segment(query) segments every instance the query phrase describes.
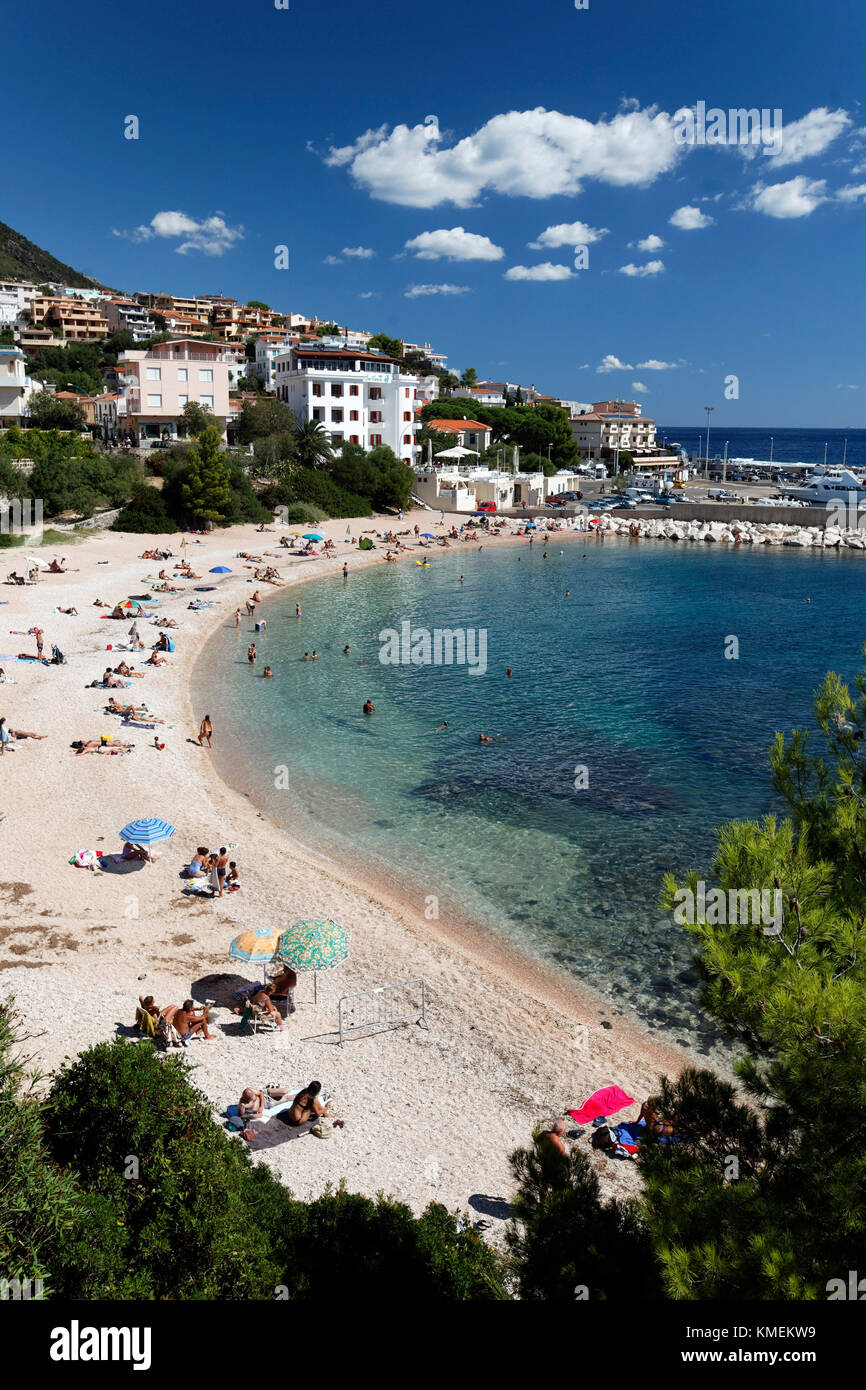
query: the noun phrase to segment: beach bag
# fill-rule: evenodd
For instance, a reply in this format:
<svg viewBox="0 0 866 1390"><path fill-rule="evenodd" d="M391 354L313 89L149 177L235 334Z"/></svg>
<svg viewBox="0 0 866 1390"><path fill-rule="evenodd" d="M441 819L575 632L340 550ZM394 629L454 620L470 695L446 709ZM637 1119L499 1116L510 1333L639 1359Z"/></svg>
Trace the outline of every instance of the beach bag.
<svg viewBox="0 0 866 1390"><path fill-rule="evenodd" d="M609 1127L606 1124L595 1129L591 1139L591 1146L595 1149L607 1149L611 1147L613 1141Z"/></svg>
<svg viewBox="0 0 866 1390"><path fill-rule="evenodd" d="M322 1116L318 1120L312 1127L310 1132L321 1139L327 1139L333 1137L334 1131L334 1124L332 1119L326 1116Z"/></svg>

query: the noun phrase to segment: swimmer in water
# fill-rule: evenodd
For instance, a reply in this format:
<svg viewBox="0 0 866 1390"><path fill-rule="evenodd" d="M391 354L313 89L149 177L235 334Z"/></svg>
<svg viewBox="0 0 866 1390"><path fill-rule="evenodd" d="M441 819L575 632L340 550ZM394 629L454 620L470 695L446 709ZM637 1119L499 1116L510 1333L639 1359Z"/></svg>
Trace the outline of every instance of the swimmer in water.
<svg viewBox="0 0 866 1390"><path fill-rule="evenodd" d="M482 733L479 736L479 743L491 743L493 740L493 738Z"/></svg>
<svg viewBox="0 0 866 1390"><path fill-rule="evenodd" d="M268 664L264 669L263 674L263 678L273 678L273 673L272 669Z"/></svg>
<svg viewBox="0 0 866 1390"><path fill-rule="evenodd" d="M506 668L506 676L511 679L513 672L512 674L512 669L513 668L510 667Z"/></svg>
<svg viewBox="0 0 866 1390"><path fill-rule="evenodd" d="M343 649L343 654L349 654L350 652L350 648L349 644L346 644Z"/></svg>
<svg viewBox="0 0 866 1390"><path fill-rule="evenodd" d="M370 714L375 711L375 707L369 699L365 703L363 707L363 712L366 714Z"/></svg>

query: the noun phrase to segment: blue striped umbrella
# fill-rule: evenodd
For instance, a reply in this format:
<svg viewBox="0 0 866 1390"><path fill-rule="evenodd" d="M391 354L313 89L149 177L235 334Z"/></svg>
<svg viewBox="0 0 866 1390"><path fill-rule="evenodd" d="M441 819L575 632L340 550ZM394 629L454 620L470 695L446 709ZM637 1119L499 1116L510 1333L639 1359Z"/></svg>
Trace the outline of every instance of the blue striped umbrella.
<svg viewBox="0 0 866 1390"><path fill-rule="evenodd" d="M170 838L175 832L175 828L159 818L141 818L128 823L119 833L120 838L129 843L144 846L151 845Z"/></svg>
<svg viewBox="0 0 866 1390"><path fill-rule="evenodd" d="M314 1002L317 1001L317 972L332 968L346 960L349 954L349 932L331 920L305 919L298 922L291 928L281 934L277 949L278 957L288 963L299 973L314 972Z"/></svg>

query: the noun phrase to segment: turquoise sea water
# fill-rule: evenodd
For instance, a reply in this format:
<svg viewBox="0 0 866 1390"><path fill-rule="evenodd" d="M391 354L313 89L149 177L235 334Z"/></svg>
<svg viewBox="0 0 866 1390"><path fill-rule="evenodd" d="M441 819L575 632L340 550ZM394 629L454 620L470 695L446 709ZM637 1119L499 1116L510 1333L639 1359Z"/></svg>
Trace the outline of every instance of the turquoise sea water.
<svg viewBox="0 0 866 1390"><path fill-rule="evenodd" d="M292 589L270 603L255 670L245 660L252 625L222 629L212 641L197 678L217 728L222 767L234 784L305 842L407 885L421 911L432 895L512 938L654 1026L709 1053L715 1040L696 1009L689 939L656 907L663 872L710 868L718 824L775 809L765 767L774 731L809 723L811 694L828 668L850 677L858 670L866 631L866 565L862 556L605 541L551 541L547 547L461 547L423 569L410 561ZM471 676L466 666L382 665L379 634L406 621L417 627L485 629L488 672ZM739 641L739 659L724 657L729 637ZM273 681L260 677L266 661L275 669ZM377 706L372 717L361 712L367 697Z"/></svg>

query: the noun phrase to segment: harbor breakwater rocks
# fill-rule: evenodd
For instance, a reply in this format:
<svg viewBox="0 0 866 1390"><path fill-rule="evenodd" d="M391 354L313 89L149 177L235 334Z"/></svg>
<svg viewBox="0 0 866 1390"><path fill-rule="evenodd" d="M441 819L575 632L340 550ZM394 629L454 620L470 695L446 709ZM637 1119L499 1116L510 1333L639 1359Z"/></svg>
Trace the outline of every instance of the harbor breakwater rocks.
<svg viewBox="0 0 866 1390"><path fill-rule="evenodd" d="M752 522L746 520L709 522L695 520L615 518L604 514L600 519L601 529L607 534L683 542L697 542L730 545L764 545L806 548L866 550L866 534L862 530Z"/></svg>

